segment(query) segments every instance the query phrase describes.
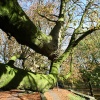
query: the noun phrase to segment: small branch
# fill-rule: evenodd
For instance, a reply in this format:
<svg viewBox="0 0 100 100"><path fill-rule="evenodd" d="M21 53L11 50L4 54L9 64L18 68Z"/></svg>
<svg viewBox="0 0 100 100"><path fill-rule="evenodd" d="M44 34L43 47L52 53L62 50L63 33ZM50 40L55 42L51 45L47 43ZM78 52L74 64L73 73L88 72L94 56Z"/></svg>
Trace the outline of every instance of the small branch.
<svg viewBox="0 0 100 100"><path fill-rule="evenodd" d="M54 14L50 14L50 16L54 16L58 18L59 16Z"/></svg>
<svg viewBox="0 0 100 100"><path fill-rule="evenodd" d="M52 20L43 15L39 13L38 13L40 16L48 20L49 21L57 23L56 22L58 21Z"/></svg>

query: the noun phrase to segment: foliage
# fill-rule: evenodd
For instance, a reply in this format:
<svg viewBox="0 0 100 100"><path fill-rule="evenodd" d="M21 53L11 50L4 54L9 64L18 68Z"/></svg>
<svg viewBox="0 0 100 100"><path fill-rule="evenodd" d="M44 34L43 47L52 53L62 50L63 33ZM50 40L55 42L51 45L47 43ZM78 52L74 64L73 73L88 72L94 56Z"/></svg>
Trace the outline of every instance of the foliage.
<svg viewBox="0 0 100 100"><path fill-rule="evenodd" d="M99 31L96 31L96 32L92 34L87 37L82 41L80 42L78 46L77 45L75 52L76 50L75 55L75 65L77 68L78 71L79 69L79 73L78 73L81 77L81 79L78 79L85 82L86 83L90 81L93 86L96 87L100 87L99 85L100 77L100 67L99 69L100 65L100 61L99 58L100 60L100 54L99 56L100 52L100 49L99 51L100 45L100 38Z"/></svg>

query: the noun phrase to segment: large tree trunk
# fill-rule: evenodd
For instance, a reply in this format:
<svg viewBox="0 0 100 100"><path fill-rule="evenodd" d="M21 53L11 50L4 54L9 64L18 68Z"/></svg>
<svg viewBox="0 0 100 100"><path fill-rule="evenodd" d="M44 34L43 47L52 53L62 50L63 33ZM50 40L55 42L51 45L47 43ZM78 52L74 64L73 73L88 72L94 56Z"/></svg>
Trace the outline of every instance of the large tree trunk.
<svg viewBox="0 0 100 100"><path fill-rule="evenodd" d="M55 60L52 65L52 67L50 73L51 74L46 75L42 74L34 73L21 69L15 67L14 65L14 61L17 61L15 60L21 56L13 56L7 64L0 64L0 88L7 89L17 88L29 90L36 91L44 92L51 88L55 86L58 80L58 73L59 75L58 71L61 64L69 55L71 51L71 47L69 47L62 56L59 57L59 59ZM66 76L68 79L67 75Z"/></svg>
<svg viewBox="0 0 100 100"><path fill-rule="evenodd" d="M57 77L51 74L46 75L33 73L25 70L21 69L11 66L9 66L5 64L0 64L0 88L7 89L7 90L10 89L14 89L16 88L29 90L36 91L44 92L48 90L50 88L54 87L57 81Z"/></svg>

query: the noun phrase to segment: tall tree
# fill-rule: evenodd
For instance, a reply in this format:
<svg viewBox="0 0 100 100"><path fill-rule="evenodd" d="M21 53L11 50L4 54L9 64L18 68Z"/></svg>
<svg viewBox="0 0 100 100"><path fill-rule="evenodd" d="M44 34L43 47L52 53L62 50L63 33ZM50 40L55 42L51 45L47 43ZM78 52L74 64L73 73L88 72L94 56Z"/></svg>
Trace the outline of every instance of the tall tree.
<svg viewBox="0 0 100 100"><path fill-rule="evenodd" d="M57 2L58 6L57 4L54 8L54 12L50 15L58 17L56 19L56 21L54 17L51 21L50 17L45 14L43 14L39 12L37 13L42 17L43 17L49 21L55 22L54 26L50 32L48 36L40 30L30 19L22 9L17 1L18 0L0 0L0 27L9 37L13 36L18 42L19 43L28 46L37 52L43 55L48 57L49 60L51 60L50 73L47 75L40 74L36 74L29 72L21 70L23 69L13 68L13 63L10 63L10 66L9 62L13 61L13 62L18 58L20 58L20 56L15 56L11 58L11 59L6 65L2 64L0 66L1 67L0 74L1 74L0 87L12 88L16 88L16 87L20 88L27 89L42 91L42 92L54 86L56 83L58 79L59 69L63 61L67 59L69 55L77 44L84 38L88 35L95 31L100 29L100 21L99 16L100 18L99 11L99 0L98 3L97 3L92 0L92 1L83 2L80 0L62 0L58 1L54 0L51 0L52 3ZM59 53L59 49L61 49L63 42L63 41L66 36L71 38L70 39L67 43L68 45L63 53ZM91 17L94 12L95 14L96 19L92 17L91 19ZM3 81L5 77L9 77L5 82ZM54 14L57 9L59 13ZM71 33L68 33L69 28L71 31ZM10 85L12 84L16 84L14 86ZM41 2L45 4L47 3L45 2ZM17 80L17 83L15 83L15 80Z"/></svg>

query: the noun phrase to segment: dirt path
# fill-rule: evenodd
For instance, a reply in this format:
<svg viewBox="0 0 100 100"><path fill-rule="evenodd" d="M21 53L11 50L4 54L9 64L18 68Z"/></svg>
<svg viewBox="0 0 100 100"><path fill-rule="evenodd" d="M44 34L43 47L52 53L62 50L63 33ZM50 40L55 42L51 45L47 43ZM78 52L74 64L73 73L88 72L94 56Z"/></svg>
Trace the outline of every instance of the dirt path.
<svg viewBox="0 0 100 100"><path fill-rule="evenodd" d="M48 91L50 96L51 97L54 99L52 100L60 100L59 96L53 91L51 90Z"/></svg>
<svg viewBox="0 0 100 100"><path fill-rule="evenodd" d="M64 89L59 89L55 88L52 90L47 91L49 92L44 93L44 95L47 99L48 100L69 100L68 95L71 94L72 94L72 93Z"/></svg>

